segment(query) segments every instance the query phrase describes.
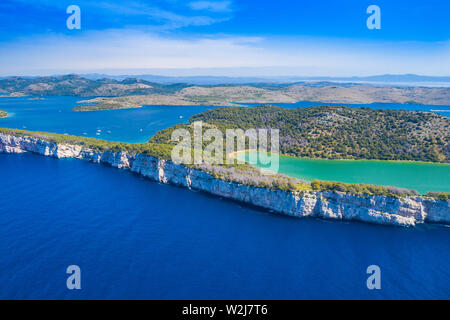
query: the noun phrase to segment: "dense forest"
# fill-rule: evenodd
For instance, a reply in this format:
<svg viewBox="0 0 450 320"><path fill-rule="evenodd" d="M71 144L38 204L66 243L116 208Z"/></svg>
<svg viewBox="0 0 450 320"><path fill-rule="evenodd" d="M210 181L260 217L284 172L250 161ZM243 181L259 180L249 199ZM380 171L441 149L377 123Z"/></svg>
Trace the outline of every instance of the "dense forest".
<svg viewBox="0 0 450 320"><path fill-rule="evenodd" d="M391 160L407 160L437 162L450 162L450 118L429 112L419 111L389 110L362 108L353 108L341 106L329 106L289 109L267 105L256 107L247 108L243 107L221 108L209 110L191 117L189 124L179 125L158 132L150 141L161 143L170 143L171 132L175 128L183 127L190 128L192 123L196 121L201 121L217 128L223 132L227 129L271 128L280 130L280 150L281 154L303 157L330 159L368 159Z"/></svg>

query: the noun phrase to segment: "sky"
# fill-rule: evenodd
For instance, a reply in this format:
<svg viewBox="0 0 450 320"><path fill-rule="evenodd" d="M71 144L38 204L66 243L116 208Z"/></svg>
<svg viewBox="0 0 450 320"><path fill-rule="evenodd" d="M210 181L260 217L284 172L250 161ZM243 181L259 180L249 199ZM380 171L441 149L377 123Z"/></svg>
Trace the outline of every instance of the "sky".
<svg viewBox="0 0 450 320"><path fill-rule="evenodd" d="M107 1L67 0L0 0L0 76L23 75L47 75L71 73L142 74L176 75L257 76L365 76L383 74L401 74L412 73L424 75L450 76L450 0L333 0L210 0L113 0ZM77 5L81 11L81 29L68 30L66 23L70 15L66 11L70 5ZM366 12L369 5L377 5L381 11L380 29L369 29L366 23L371 14Z"/></svg>

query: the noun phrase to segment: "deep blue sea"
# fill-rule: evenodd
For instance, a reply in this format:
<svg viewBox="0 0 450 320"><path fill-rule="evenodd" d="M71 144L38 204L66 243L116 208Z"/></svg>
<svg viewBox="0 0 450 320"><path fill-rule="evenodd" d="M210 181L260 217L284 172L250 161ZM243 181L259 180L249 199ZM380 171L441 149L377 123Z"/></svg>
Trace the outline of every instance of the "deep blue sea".
<svg viewBox="0 0 450 320"><path fill-rule="evenodd" d="M30 154L16 155L0 155L0 299L314 299L382 299L450 299L450 227L430 225L407 229L350 222L334 222L311 219L296 219L276 215L202 193L151 182L129 172L72 159L54 159ZM78 98L55 98L39 101L30 101L25 98L0 99L0 108L13 113L13 117L0 120L0 127L27 127L27 129L94 136L101 130L100 138L122 141L144 141L161 128L184 120L207 107L145 107L140 109L79 113L70 112ZM70 291L66 287L66 267L77 264L81 269L81 290ZM366 286L366 267L377 264L381 269L381 290L369 291Z"/></svg>
<svg viewBox="0 0 450 320"><path fill-rule="evenodd" d="M439 226L422 226L414 230L357 223L332 222L310 219L297 219L278 216L189 190L150 182L131 173L78 160L60 160L27 154L23 155L0 155L1 178L0 183L0 229L1 283L0 298L123 299L214 299L387 298L450 298L450 228ZM366 268L373 263L381 267L381 291L369 291L366 287ZM81 267L81 291L66 290L66 267L74 264Z"/></svg>

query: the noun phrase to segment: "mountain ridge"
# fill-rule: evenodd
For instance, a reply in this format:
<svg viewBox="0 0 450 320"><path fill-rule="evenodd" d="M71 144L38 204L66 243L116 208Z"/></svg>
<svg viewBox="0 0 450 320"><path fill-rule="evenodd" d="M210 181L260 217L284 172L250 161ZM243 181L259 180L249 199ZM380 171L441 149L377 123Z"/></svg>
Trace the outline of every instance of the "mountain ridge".
<svg viewBox="0 0 450 320"><path fill-rule="evenodd" d="M349 83L334 83L327 81L284 83L223 84L219 85L195 85L191 83L174 83L168 84L152 82L139 78L128 78L121 80L102 78L96 80L88 79L79 75L64 75L55 77L38 77L34 78L12 77L0 80L0 95L5 97L36 96L67 96L90 97L103 97L103 101L90 101L103 103L99 108L103 110L159 104L176 105L214 105L229 106L235 103L294 103L300 101L313 101L327 103L359 104L372 103L406 103L450 106L450 87L410 87ZM117 97L126 97L126 99L117 99Z"/></svg>

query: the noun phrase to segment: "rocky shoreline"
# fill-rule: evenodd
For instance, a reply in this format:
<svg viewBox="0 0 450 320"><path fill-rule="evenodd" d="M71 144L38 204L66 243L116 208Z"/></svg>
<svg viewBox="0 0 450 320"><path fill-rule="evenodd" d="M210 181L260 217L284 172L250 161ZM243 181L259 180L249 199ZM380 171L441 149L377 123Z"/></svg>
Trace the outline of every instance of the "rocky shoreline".
<svg viewBox="0 0 450 320"><path fill-rule="evenodd" d="M450 201L436 200L418 196L408 197L366 196L359 196L334 192L315 192L311 191L291 192L255 187L222 180L214 177L210 174L198 169L189 168L172 162L143 154L111 151L97 152L79 145L59 144L35 137L25 136L18 136L0 133L0 153L20 153L29 152L57 158L73 158L82 159L95 163L106 164L119 169L126 169L158 182L180 186L209 193L221 197L238 201L280 214L295 217L314 217L335 220L354 220L370 223L399 226L410 227L423 223L437 223L450 225Z"/></svg>

